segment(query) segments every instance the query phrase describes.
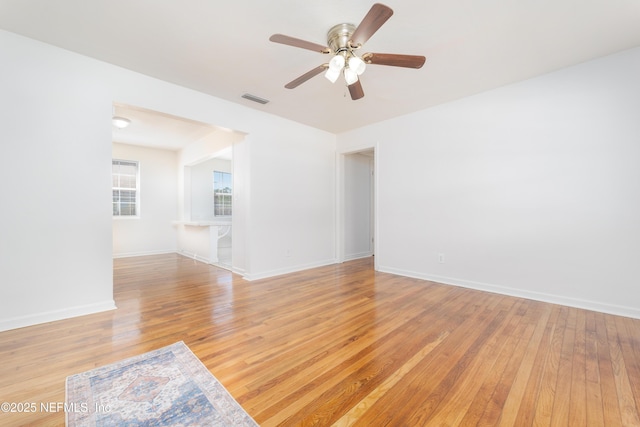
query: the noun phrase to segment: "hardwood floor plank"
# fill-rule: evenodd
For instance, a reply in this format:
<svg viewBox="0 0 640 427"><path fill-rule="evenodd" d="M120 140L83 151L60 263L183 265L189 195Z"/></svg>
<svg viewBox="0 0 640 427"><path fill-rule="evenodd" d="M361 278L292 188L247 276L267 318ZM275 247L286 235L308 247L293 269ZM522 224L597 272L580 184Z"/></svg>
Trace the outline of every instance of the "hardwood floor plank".
<svg viewBox="0 0 640 427"><path fill-rule="evenodd" d="M480 401L487 400L484 410L475 420L482 420L482 425L498 425L501 421L504 409L514 386L517 386L517 371L521 368L527 347L526 343L530 341L535 332L536 326L536 319L540 316L541 304L531 301L526 301L526 312L519 316L519 322L513 333L508 336L502 351L498 358L499 363L495 364L487 379L478 393L475 400ZM516 411L512 411L515 416Z"/></svg>
<svg viewBox="0 0 640 427"><path fill-rule="evenodd" d="M536 412L536 405L542 390L541 385L546 368L545 363L548 357L549 349L560 311L558 306L550 306L551 314L547 319L542 337L536 349L536 353L527 385L524 392L516 420L514 425L521 426L526 426L533 425L534 419Z"/></svg>
<svg viewBox="0 0 640 427"><path fill-rule="evenodd" d="M381 381L382 376L394 371L423 346L433 341L446 327L453 320L445 315L449 312L441 305L437 307L439 301L433 301L433 306L424 306L418 315L388 333L381 335L366 348L348 358L334 369L323 373L318 381L324 385L312 391L314 399L296 412L281 411L276 418L285 417L280 421L287 425L295 419L300 419L312 425L318 424L318 420L312 420L316 412L321 411L328 420L323 420L328 424L338 419L340 415L337 410L349 402L357 403L354 391L368 395ZM459 297L453 296L447 299L447 305L460 306ZM420 333L423 323L434 321L426 331L433 331L426 334ZM328 393L336 396L337 400L329 402ZM460 311L455 316L459 317Z"/></svg>
<svg viewBox="0 0 640 427"><path fill-rule="evenodd" d="M458 385L467 373L473 372L470 364L480 356L482 350L494 335L498 334L510 319L509 310L502 309L492 314L487 318L477 318L475 338L460 356L453 366L449 365L448 372L426 398L421 398L417 394L413 406L420 409L411 413L407 418L408 425L421 425L435 421L440 410L446 403L451 401L450 397L455 394ZM459 351L466 347L466 339L459 348ZM419 384L420 376L417 375L413 382ZM465 410L464 401L461 399L461 410ZM428 372L423 371L422 375L426 376ZM488 361L487 366L491 366L492 362ZM486 323L481 321L486 319Z"/></svg>
<svg viewBox="0 0 640 427"><path fill-rule="evenodd" d="M378 346L382 343L379 339L380 335L391 338L398 325L391 320L396 315L392 311L382 317L366 318L364 323L359 326L355 335L353 329L349 328L349 333L342 336L336 334L334 329L329 329L325 338L330 345L326 346L307 346L314 350L315 355L301 366L284 365L290 368L282 374L267 381L265 389L255 390L250 394L239 397L239 401L244 402L258 410L265 405L273 406L276 397L271 394L281 389L273 387L274 384L280 384L284 381L293 386L292 380L298 384L298 388L285 388L285 390L298 390L297 394L301 392L311 379L322 382L323 374L326 381L337 381L339 377L325 374L340 360L347 360L355 353L361 355L360 363L376 354L368 355L373 351L378 350L373 346ZM402 305L404 314L411 313L415 310L421 311L425 309L415 298L411 297L406 300L411 305ZM285 396L279 398L292 402L292 398ZM281 411L280 416L284 416L287 412ZM326 382L324 387L328 387L330 383ZM287 353L281 356L287 358ZM294 348L292 352L298 352ZM372 319L376 323L371 323Z"/></svg>
<svg viewBox="0 0 640 427"><path fill-rule="evenodd" d="M615 321L613 317L606 317L605 320L607 331L609 347L609 352L611 356L615 383L616 387L620 413L623 425L628 426L640 426L640 421L631 388L629 379L629 375L622 351Z"/></svg>
<svg viewBox="0 0 640 427"><path fill-rule="evenodd" d="M559 351L558 369L555 390L555 395L553 401L553 409L550 425L568 425L574 421L570 419L570 406L572 390L572 369L574 361L574 352L576 328L576 309L572 308L567 308L567 316L562 338L562 342Z"/></svg>
<svg viewBox="0 0 640 427"><path fill-rule="evenodd" d="M596 326L596 313L592 312L585 312L585 323L586 331L585 338L586 372L585 370L586 384L586 396L585 415L588 426L604 426L604 405L603 403L599 359L598 355L600 346Z"/></svg>
<svg viewBox="0 0 640 427"><path fill-rule="evenodd" d="M536 311L536 316L530 321L534 329L530 337L522 340L518 350L523 353L520 359L514 358L514 365L510 375L503 375L503 380L507 385L511 384L509 392L504 402L499 420L497 425L504 427L517 425L515 420L518 416L533 369L538 349L543 338L552 312L550 305L543 305L541 309ZM534 396L530 396L532 402ZM514 376L513 371L517 368Z"/></svg>
<svg viewBox="0 0 640 427"><path fill-rule="evenodd" d="M471 306L461 309L466 311L463 319L458 323L452 323L448 328L453 328L450 332L447 340L443 343L426 359L422 361L411 371L406 380L392 388L388 394L377 401L356 425L372 425L372 423L381 422L390 417L396 422L405 425L422 425L426 422L423 418L435 410L461 373L470 361L473 354L479 349L479 343L485 339L485 334L490 334L499 324L506 314L504 310L495 310L495 304L502 300L498 298L483 309ZM406 388L413 390L420 390L420 393L408 393L401 391ZM394 408L400 416L390 414L388 408ZM414 408L414 410L404 413L403 408ZM415 415L418 419L412 420Z"/></svg>
<svg viewBox="0 0 640 427"><path fill-rule="evenodd" d="M355 405L337 421L332 425L336 427L350 426L354 425L367 410L384 395L407 374L423 359L437 347L448 336L449 332L445 331L437 337L437 339L430 343L422 349L403 365L378 387Z"/></svg>
<svg viewBox="0 0 640 427"><path fill-rule="evenodd" d="M503 399L495 395L498 383L513 353L514 348L526 326L522 320L528 305L524 300L518 302L509 312L508 321L485 342L467 370L473 375L464 375L457 383L455 388L447 396L436 412L432 413L430 418L437 419L444 425L453 425L473 423L475 420L482 419L488 424L495 425L496 414L490 404L493 398ZM499 416L501 408L496 411ZM465 409L465 399L468 403Z"/></svg>
<svg viewBox="0 0 640 427"><path fill-rule="evenodd" d="M563 425L580 426L640 426L640 320L616 316L456 287L373 271L373 259L365 259L249 282L227 271L174 254L114 259L114 298L119 309L0 333L0 400L10 402L64 402L64 382L68 376L162 347L182 340L261 426L319 425L353 426L495 426ZM0 426L63 426L64 412L39 412L31 413L0 413Z"/></svg>
<svg viewBox="0 0 640 427"><path fill-rule="evenodd" d="M598 350L598 360L600 376L600 384L602 392L601 396L602 398L604 422L605 425L623 425L620 410L620 403L618 400L615 373L619 369L613 365L613 361L610 354L609 343L609 338L606 325L606 316L600 313L595 313Z"/></svg>
<svg viewBox="0 0 640 427"><path fill-rule="evenodd" d="M559 307L559 315L551 337L550 345L544 363L544 368L541 381L540 386L533 423L538 426L551 425L553 410L557 395L557 390L561 351L569 310L567 307ZM560 399L566 396L559 396Z"/></svg>
<svg viewBox="0 0 640 427"><path fill-rule="evenodd" d="M575 324L574 346L573 351L574 354L567 369L571 369L570 396L568 418L574 426L588 426L585 408L587 400L586 361L586 314L584 310L575 310L576 319Z"/></svg>
<svg viewBox="0 0 640 427"><path fill-rule="evenodd" d="M638 322L634 319L615 316L615 322L620 332L619 337L622 347L623 355L627 369L633 396L634 395L636 411L640 411L640 382L632 380L636 378L640 377L640 336L634 334L634 321L637 327Z"/></svg>

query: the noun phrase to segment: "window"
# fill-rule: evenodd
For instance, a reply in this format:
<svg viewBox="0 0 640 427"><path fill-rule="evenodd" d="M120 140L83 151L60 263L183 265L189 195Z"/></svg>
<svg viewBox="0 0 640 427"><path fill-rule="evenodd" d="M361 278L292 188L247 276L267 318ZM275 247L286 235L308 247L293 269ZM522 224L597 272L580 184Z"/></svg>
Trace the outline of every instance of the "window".
<svg viewBox="0 0 640 427"><path fill-rule="evenodd" d="M139 215L139 199L138 184L139 180L138 173L138 162L125 160L112 160L112 183L113 205L113 217L134 217Z"/></svg>
<svg viewBox="0 0 640 427"><path fill-rule="evenodd" d="M214 216L232 216L232 177L231 173L217 171L213 171L214 185Z"/></svg>

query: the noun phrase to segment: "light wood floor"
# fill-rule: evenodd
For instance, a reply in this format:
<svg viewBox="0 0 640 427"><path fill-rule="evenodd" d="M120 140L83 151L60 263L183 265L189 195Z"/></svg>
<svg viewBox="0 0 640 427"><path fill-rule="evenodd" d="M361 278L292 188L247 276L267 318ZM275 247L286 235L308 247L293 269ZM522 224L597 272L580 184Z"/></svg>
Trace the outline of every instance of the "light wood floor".
<svg viewBox="0 0 640 427"><path fill-rule="evenodd" d="M65 402L65 377L183 340L261 426L287 425L436 426L476 425L640 426L640 320L621 317L426 282L372 271L372 259L359 260L269 279L247 282L232 273L176 255L164 255L114 260L115 294L118 310L0 333L0 402ZM36 413L30 414L0 414L0 425L64 425L64 413Z"/></svg>

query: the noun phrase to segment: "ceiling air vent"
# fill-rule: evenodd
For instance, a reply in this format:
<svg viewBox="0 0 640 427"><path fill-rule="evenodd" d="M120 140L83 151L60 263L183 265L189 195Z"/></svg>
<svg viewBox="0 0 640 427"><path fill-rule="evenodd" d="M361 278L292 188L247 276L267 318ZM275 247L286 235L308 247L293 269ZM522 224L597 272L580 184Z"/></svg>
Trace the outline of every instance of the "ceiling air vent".
<svg viewBox="0 0 640 427"><path fill-rule="evenodd" d="M246 93L242 95L242 98L252 101L262 104L266 104L270 101L251 94Z"/></svg>

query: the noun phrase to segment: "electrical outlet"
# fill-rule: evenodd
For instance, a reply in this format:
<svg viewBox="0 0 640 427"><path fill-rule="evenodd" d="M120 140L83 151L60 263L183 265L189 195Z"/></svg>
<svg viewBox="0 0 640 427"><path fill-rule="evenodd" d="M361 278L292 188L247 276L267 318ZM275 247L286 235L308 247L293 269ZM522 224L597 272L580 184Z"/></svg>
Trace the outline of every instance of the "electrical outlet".
<svg viewBox="0 0 640 427"><path fill-rule="evenodd" d="M291 257L291 251L288 247L286 250L285 248L285 257Z"/></svg>
<svg viewBox="0 0 640 427"><path fill-rule="evenodd" d="M445 263L445 254L443 253L439 253L438 256L438 263Z"/></svg>

